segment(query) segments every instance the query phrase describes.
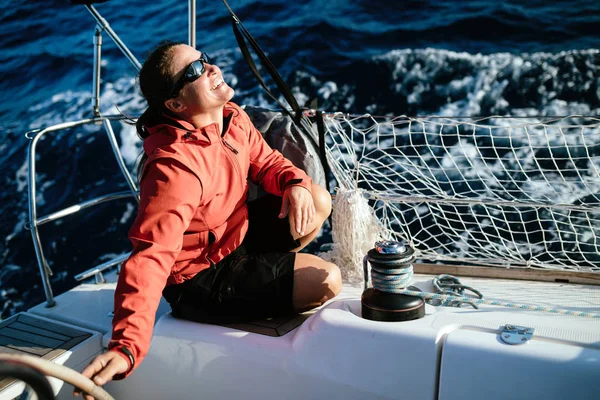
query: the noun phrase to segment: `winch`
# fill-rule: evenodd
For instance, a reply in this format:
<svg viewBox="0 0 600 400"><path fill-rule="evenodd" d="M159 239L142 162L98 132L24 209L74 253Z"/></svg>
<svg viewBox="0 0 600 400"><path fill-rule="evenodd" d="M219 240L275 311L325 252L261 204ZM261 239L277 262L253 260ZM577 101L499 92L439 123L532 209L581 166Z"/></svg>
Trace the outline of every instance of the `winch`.
<svg viewBox="0 0 600 400"><path fill-rule="evenodd" d="M413 291L421 290L409 284L412 282L413 270L412 263L415 258L415 251L405 241L377 241L375 247L369 251L363 260L363 264L365 283L364 290L361 298L362 304L362 318L378 321L406 321L425 317L425 302L422 298L400 293L407 289ZM369 287L369 275L373 286ZM371 267L369 274L369 263Z"/></svg>

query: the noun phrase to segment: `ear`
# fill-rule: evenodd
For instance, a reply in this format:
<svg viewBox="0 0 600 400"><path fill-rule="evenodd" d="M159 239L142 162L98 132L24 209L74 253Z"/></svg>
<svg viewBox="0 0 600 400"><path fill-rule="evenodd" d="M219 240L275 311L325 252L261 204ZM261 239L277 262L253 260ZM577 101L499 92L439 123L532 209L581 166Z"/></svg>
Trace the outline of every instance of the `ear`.
<svg viewBox="0 0 600 400"><path fill-rule="evenodd" d="M175 98L170 98L172 99L167 99L164 103L165 107L171 111L177 113L179 113L185 110L186 106L182 104Z"/></svg>

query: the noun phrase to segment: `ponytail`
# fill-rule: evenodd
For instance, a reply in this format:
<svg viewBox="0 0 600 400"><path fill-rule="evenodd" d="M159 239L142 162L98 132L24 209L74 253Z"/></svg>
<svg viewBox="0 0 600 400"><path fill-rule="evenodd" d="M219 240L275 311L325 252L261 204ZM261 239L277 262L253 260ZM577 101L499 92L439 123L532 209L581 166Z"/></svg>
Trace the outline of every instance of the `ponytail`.
<svg viewBox="0 0 600 400"><path fill-rule="evenodd" d="M183 44L179 42L163 41L156 46L144 62L138 76L141 91L148 104L148 108L144 112L138 119L136 123L136 130L138 135L142 140L146 139L149 135L148 127L154 126L160 123L162 113L166 110L163 104L168 97L174 82L170 69L172 58L172 50L175 46ZM143 170L148 157L146 153L142 152L137 168L138 181L141 181Z"/></svg>
<svg viewBox="0 0 600 400"><path fill-rule="evenodd" d="M138 135L142 141L146 139L149 135L147 127L151 127L158 124L161 112L160 110L158 111L153 107L149 106L144 112L138 119L136 123L136 130ZM141 156L138 163L136 170L137 175L138 179L138 183L140 182L145 164L149 156L142 150Z"/></svg>

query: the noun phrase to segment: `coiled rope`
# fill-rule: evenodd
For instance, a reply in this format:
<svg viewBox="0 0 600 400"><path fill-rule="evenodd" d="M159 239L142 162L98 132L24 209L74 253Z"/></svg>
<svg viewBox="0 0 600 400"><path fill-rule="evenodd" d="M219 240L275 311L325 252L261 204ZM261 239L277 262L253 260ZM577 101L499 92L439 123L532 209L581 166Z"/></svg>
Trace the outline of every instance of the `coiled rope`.
<svg viewBox="0 0 600 400"><path fill-rule="evenodd" d="M520 309L589 318L600 319L600 314L581 311L576 311L551 307L484 299L480 293L469 287L464 287L473 291L481 297L477 298L465 296L460 296L442 293L428 293L406 289L412 284L413 272L412 264L404 265L412 261L413 256L412 254L407 257L395 260L373 260L367 254L363 260L363 267L367 262L372 260L371 266L371 277L373 288L384 292L414 296L422 298L430 304L433 301L439 301L438 305L454 303L468 303L472 305L477 305L481 304L514 308ZM450 275L444 275L438 276L438 279L444 279L455 278ZM367 268L365 268L365 289L367 288L368 278Z"/></svg>
<svg viewBox="0 0 600 400"><path fill-rule="evenodd" d="M371 280L374 288L383 292L401 294L412 283L413 277L413 267L410 263L414 258L413 253L403 258L394 260L382 260L378 259L373 263L371 263ZM368 272L367 263L370 258L367 254L363 260L363 268L365 275L365 289L367 289L368 280ZM405 263L408 266L402 267Z"/></svg>

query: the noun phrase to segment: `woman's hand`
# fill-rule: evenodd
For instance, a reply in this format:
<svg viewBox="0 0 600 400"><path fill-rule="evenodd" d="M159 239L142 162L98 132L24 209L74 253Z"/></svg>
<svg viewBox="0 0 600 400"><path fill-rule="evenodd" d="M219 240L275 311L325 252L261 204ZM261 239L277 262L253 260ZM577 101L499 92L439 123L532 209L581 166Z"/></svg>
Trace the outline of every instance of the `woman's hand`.
<svg viewBox="0 0 600 400"><path fill-rule="evenodd" d="M93 380L96 385L101 386L112 380L115 375L124 373L128 370L129 366L128 362L119 354L114 351L109 351L99 355L82 371L82 375L83 375ZM74 396L78 396L82 393L80 389L75 389L73 393ZM93 397L87 394L83 393L84 397L87 400L93 400Z"/></svg>
<svg viewBox="0 0 600 400"><path fill-rule="evenodd" d="M315 213L315 209L312 195L306 188L299 186L291 186L286 189L283 194L281 212L280 210L279 218L283 218L289 213L291 217L290 222L294 224L291 228L297 232L300 236L304 236L306 233L305 231L308 224L312 223Z"/></svg>

